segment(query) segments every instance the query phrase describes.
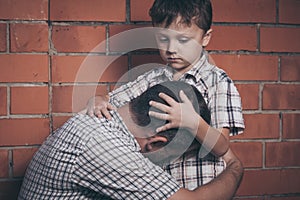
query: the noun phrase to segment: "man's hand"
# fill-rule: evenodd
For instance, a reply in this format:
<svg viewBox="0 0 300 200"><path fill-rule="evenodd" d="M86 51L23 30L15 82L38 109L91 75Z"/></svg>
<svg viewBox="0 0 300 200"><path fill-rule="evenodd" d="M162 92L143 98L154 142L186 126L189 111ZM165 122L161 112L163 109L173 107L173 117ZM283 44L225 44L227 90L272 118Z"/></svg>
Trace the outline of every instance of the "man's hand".
<svg viewBox="0 0 300 200"><path fill-rule="evenodd" d="M116 108L109 103L109 96L107 95L105 96L96 96L89 99L86 110L87 110L86 113L87 114L91 116L95 115L96 116L99 118L105 117L106 118L110 120L112 117L109 112L111 110L115 110Z"/></svg>
<svg viewBox="0 0 300 200"><path fill-rule="evenodd" d="M191 129L193 133L197 131L200 116L197 114L191 102L188 98L183 91L180 91L179 95L181 99L182 103L179 103L169 96L163 93L159 93L160 99L161 98L166 101L168 105L153 101L150 101L150 105L162 111L163 113L156 112L152 111L149 112L149 115L159 119L169 121L169 123L157 128L156 132L164 131L173 128L183 127L186 128Z"/></svg>

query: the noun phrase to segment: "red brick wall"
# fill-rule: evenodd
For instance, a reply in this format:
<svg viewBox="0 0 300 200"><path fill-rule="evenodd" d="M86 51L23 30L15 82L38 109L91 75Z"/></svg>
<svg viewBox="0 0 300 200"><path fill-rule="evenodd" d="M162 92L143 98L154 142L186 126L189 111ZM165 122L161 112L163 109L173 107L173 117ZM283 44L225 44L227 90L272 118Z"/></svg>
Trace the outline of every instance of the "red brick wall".
<svg viewBox="0 0 300 200"><path fill-rule="evenodd" d="M72 114L72 92L78 71L88 53L101 42L113 35L132 28L150 26L148 10L154 0L29 0L0 0L0 199L14 199L17 195L26 167L33 154L49 133L60 125ZM246 127L243 135L232 138L232 147L244 163L245 175L237 194L237 199L300 199L300 125L300 45L299 41L300 31L300 0L212 0L214 11L213 37L208 49L217 65L226 70L235 82L242 98ZM99 83L86 80L78 81L77 85L87 91L80 102L86 102L91 88L103 93L110 91L115 84L124 73L133 67L144 63L160 62L159 54L152 51L135 51L121 56L121 52L111 52L114 45L107 42L93 53L101 60L107 55L116 57L101 77Z"/></svg>

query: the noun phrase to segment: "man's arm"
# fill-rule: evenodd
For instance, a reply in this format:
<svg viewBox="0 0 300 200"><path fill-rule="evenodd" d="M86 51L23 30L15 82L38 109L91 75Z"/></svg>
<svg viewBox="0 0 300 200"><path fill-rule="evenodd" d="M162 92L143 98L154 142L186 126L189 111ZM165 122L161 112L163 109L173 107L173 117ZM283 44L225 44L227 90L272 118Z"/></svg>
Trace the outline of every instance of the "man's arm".
<svg viewBox="0 0 300 200"><path fill-rule="evenodd" d="M205 185L199 187L192 191L187 190L182 188L169 198L169 200L179 200L183 199L190 200L207 200L232 199L236 191L240 184L243 174L243 168L242 164L239 159L235 156L233 152L229 149L223 157L226 162L227 166L225 170L216 178L209 183Z"/></svg>

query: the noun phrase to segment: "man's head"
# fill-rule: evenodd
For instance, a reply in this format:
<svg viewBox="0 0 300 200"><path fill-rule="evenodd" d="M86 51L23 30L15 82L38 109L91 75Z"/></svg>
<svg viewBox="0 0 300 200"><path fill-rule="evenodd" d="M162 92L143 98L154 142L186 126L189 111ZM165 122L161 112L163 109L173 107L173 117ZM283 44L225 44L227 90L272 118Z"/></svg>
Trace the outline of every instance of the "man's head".
<svg viewBox="0 0 300 200"><path fill-rule="evenodd" d="M149 12L152 19L152 23L154 27L162 28L163 29L156 34L156 39L161 56L163 60L176 70L183 73L190 69L192 65L199 60L203 47L207 46L211 38L212 10L211 4L209 0L155 0Z"/></svg>
<svg viewBox="0 0 300 200"><path fill-rule="evenodd" d="M137 126L143 127L147 127L147 130L151 129L153 130L168 122L162 120L153 118L149 116L148 112L152 109L157 112L161 112L148 105L150 101L154 101L166 104L168 103L159 97L159 93L164 93L173 98L176 102L182 102L179 96L179 92L182 90L187 96L192 103L195 110L209 125L210 123L210 113L204 100L200 92L194 87L186 83L178 81L168 81L154 86L150 88L141 95L133 100L129 104L129 108L131 115L132 119ZM191 144L196 142L195 138L188 130L179 128L174 128L166 131L160 132L155 135L146 139L144 137L140 140L137 137L138 141L144 141L145 148L142 147L144 153L157 150L163 147L169 146L168 152L171 152L175 157L179 153L181 154L190 147Z"/></svg>

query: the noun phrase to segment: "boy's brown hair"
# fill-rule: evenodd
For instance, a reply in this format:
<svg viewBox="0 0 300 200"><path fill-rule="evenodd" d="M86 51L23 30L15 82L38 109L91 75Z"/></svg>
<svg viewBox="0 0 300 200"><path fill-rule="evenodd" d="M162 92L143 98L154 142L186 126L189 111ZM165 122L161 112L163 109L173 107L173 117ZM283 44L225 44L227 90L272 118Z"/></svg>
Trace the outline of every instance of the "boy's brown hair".
<svg viewBox="0 0 300 200"><path fill-rule="evenodd" d="M177 17L181 16L181 23L185 24L190 26L193 21L199 28L203 29L205 33L211 28L212 20L212 8L210 0L155 0L155 1L149 11L149 15L151 16L153 26L164 25L165 28L168 28L173 21L177 19Z"/></svg>

